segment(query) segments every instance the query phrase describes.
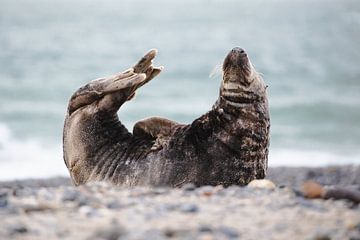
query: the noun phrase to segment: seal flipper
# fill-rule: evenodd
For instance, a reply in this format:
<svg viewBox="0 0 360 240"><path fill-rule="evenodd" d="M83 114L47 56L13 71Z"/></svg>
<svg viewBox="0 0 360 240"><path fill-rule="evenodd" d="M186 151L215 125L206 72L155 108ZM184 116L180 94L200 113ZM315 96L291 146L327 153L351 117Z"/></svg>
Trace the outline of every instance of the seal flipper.
<svg viewBox="0 0 360 240"><path fill-rule="evenodd" d="M134 137L147 137L152 139L155 141L153 146L152 146L151 150L157 150L163 148L167 141L166 140L171 136L172 132L176 126L181 126L181 124L171 120L159 117L151 117L146 119L138 121L134 126L133 129L133 133Z"/></svg>

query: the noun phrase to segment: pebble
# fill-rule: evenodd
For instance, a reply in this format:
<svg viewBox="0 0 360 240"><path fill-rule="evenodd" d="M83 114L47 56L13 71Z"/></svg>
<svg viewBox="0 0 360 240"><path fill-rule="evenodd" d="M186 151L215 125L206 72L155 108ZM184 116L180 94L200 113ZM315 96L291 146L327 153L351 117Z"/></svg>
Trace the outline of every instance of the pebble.
<svg viewBox="0 0 360 240"><path fill-rule="evenodd" d="M153 189L153 194L156 195L166 194L168 191L168 189L166 188L162 188L161 187Z"/></svg>
<svg viewBox="0 0 360 240"><path fill-rule="evenodd" d="M0 190L0 208L4 208L8 206L8 192L4 190Z"/></svg>
<svg viewBox="0 0 360 240"><path fill-rule="evenodd" d="M201 232L211 232L214 230L210 227L212 226L205 225L201 225L198 230Z"/></svg>
<svg viewBox="0 0 360 240"><path fill-rule="evenodd" d="M27 227L24 224L20 223L14 223L16 224L12 224L9 228L8 227L10 235L21 234L27 233L28 231Z"/></svg>
<svg viewBox="0 0 360 240"><path fill-rule="evenodd" d="M226 236L231 239L234 239L239 237L239 233L234 229L226 226L222 226L218 228L218 231Z"/></svg>
<svg viewBox="0 0 360 240"><path fill-rule="evenodd" d="M82 206L79 208L79 212L82 214L83 214L88 217L94 217L98 216L98 214L96 210L96 209L93 208L89 206Z"/></svg>
<svg viewBox="0 0 360 240"><path fill-rule="evenodd" d="M182 187L183 190L186 191L194 191L196 188L195 184L191 183L186 183L188 184L184 184Z"/></svg>
<svg viewBox="0 0 360 240"><path fill-rule="evenodd" d="M317 204L313 201L298 197L296 199L296 203L302 206L303 207L311 209L319 212L322 212L327 211L325 210L327 209L322 206L318 204Z"/></svg>
<svg viewBox="0 0 360 240"><path fill-rule="evenodd" d="M188 203L184 203L186 204L182 204L180 207L180 211L186 213L194 213L198 211L198 206L196 204Z"/></svg>
<svg viewBox="0 0 360 240"><path fill-rule="evenodd" d="M111 223L109 227L104 228L96 230L92 237L88 238L90 239L99 240L97 239L106 240L117 240L121 238L126 235L126 231L125 230L122 226L115 222L113 223Z"/></svg>
<svg viewBox="0 0 360 240"><path fill-rule="evenodd" d="M196 193L199 195L206 196L211 196L213 194L214 188L213 186L205 185L207 186L203 186L196 189Z"/></svg>
<svg viewBox="0 0 360 240"><path fill-rule="evenodd" d="M46 188L40 188L37 193L38 197L39 197L48 201L51 201L55 199L55 197L53 193Z"/></svg>
<svg viewBox="0 0 360 240"><path fill-rule="evenodd" d="M112 209L118 209L122 207L122 205L118 202L120 201L114 200L111 201L106 204L106 206L107 208Z"/></svg>
<svg viewBox="0 0 360 240"><path fill-rule="evenodd" d="M277 187L275 185L272 181L265 179L254 179L256 180L252 180L248 185L248 187L252 188L263 189L273 190Z"/></svg>
<svg viewBox="0 0 360 240"><path fill-rule="evenodd" d="M315 236L314 239L315 240L332 240L330 239L332 238L327 235L317 235L319 236Z"/></svg>
<svg viewBox="0 0 360 240"><path fill-rule="evenodd" d="M63 193L61 200L64 201L74 201L78 198L79 194L75 189L70 188L66 188Z"/></svg>

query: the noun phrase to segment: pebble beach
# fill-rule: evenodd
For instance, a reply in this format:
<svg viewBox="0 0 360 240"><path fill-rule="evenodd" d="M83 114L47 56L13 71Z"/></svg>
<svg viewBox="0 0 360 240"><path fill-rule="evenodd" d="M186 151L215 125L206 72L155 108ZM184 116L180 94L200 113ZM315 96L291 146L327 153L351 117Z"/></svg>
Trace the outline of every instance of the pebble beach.
<svg viewBox="0 0 360 240"><path fill-rule="evenodd" d="M304 181L311 180L326 186L341 186L360 190L360 166L312 168L270 168L267 178L269 184L262 186L232 186L225 188L221 186L205 186L197 187L192 184L187 184L179 188L159 187L140 187L126 188L113 186L105 182L93 183L77 187L73 187L69 178L34 179L17 181L0 182L0 239L200 239L350 239L360 239L360 209L358 205L347 200L319 199L306 199L301 191L301 186Z"/></svg>

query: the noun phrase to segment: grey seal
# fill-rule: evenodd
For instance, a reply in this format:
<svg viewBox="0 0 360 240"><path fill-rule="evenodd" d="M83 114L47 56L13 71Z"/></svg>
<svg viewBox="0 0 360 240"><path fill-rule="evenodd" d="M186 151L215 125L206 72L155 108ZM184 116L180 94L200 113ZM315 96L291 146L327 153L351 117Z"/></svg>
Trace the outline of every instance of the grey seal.
<svg viewBox="0 0 360 240"><path fill-rule="evenodd" d="M262 179L266 175L268 156L270 121L266 87L262 78L252 65L247 54L243 49L236 47L229 52L223 63L223 78L221 82L219 97L212 109L189 124L181 124L164 118L154 117L137 122L134 126L132 134L120 121L117 112L124 103L131 100L137 90L161 72L162 67L154 67L151 62L157 54L157 50L151 50L133 67L123 72L95 80L77 90L70 99L65 120L63 135L63 150L64 160L74 184L78 185L93 181L108 181L116 185L128 186L141 185L153 185L179 186L189 182L199 185L229 185L233 184L244 185L255 179Z"/></svg>

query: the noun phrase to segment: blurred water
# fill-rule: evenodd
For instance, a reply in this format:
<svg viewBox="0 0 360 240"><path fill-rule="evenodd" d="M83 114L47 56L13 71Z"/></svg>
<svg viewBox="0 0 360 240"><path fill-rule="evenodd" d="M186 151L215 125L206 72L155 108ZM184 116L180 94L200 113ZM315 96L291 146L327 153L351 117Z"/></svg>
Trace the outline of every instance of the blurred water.
<svg viewBox="0 0 360 240"><path fill-rule="evenodd" d="M138 92L137 97L121 109L119 116L130 129L137 120L154 115L159 115L182 122L188 123L209 109L217 98L221 77L208 77L214 66L220 63L229 50L235 46L244 47L269 86L272 126L270 165L314 165L360 163L360 2L355 0L326 0L310 1L278 0L228 1L221 0L177 1L159 0L147 1L33 0L0 0L0 179L62 175L67 174L63 163L61 150L62 126L68 98L76 89L90 80L126 69L150 48L158 48L159 52L156 63L166 66L163 73Z"/></svg>

